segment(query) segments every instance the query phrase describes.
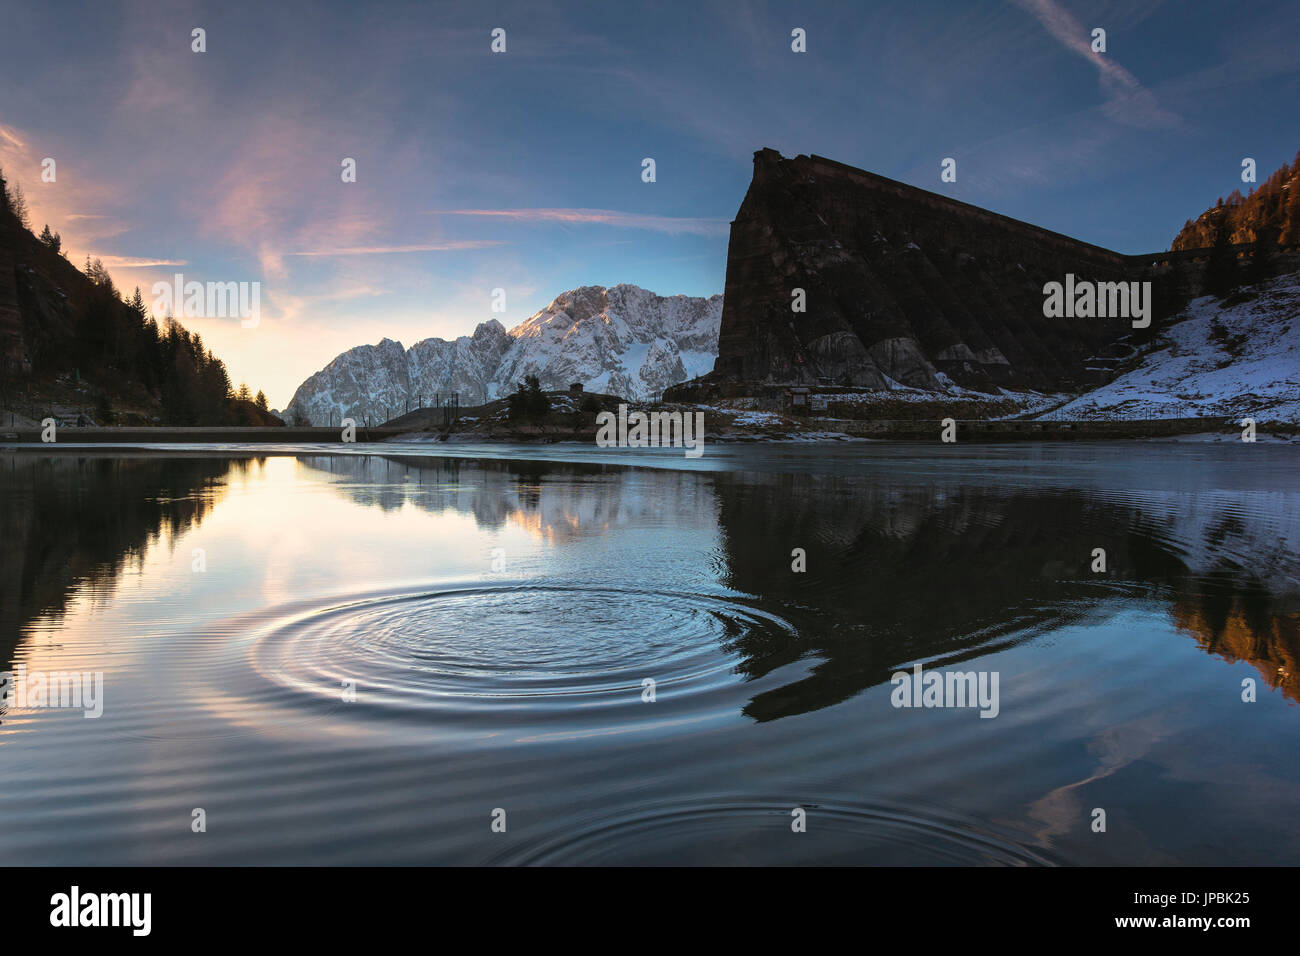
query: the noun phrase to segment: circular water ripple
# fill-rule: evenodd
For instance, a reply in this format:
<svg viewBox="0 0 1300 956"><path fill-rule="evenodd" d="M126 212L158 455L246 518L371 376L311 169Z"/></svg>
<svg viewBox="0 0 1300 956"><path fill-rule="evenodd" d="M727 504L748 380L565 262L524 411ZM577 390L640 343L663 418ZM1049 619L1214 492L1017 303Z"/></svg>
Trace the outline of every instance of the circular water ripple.
<svg viewBox="0 0 1300 956"><path fill-rule="evenodd" d="M556 584L511 583L488 586L475 583L302 602L232 617L211 630L182 637L149 657L154 693L118 711L114 729L132 736L160 739L193 739L285 734L309 727L324 733L361 732L368 717L382 722L370 728L387 734L404 720L420 739L459 720L463 730L489 736L505 725L553 727L556 720L585 729L654 719L656 710L642 704L643 680L653 678L657 701L671 701L677 718L706 707L738 709L721 691L741 681L740 663L788 647L798 634L794 625L735 596ZM606 708L632 708L614 717Z"/></svg>
<svg viewBox="0 0 1300 956"><path fill-rule="evenodd" d="M1052 866L1061 862L1038 848L1030 848L978 822L939 812L879 803L768 801L722 796L710 799L680 800L577 821L566 832L523 843L489 862L500 865L951 865ZM795 833L791 826L796 805L806 810L805 832Z"/></svg>
<svg viewBox="0 0 1300 956"><path fill-rule="evenodd" d="M779 617L727 597L599 587L523 584L493 587L471 586L387 596L338 604L279 622L262 633L249 649L253 667L268 681L298 691L337 699L344 681L352 681L369 704L404 708L419 707L546 706L551 698L565 698L576 707L639 700L644 678L654 679L658 694L701 688L732 672L740 656L737 641L752 647L795 637L794 628Z"/></svg>

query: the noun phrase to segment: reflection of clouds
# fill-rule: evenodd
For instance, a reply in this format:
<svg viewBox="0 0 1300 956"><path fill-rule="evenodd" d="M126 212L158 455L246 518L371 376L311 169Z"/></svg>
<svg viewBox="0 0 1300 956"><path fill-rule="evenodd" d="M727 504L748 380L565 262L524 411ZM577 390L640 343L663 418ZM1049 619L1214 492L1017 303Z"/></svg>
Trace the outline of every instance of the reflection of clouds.
<svg viewBox="0 0 1300 956"><path fill-rule="evenodd" d="M1111 776L1133 763L1147 757L1159 742L1172 735L1159 718L1149 717L1122 724L1106 726L1088 740L1087 749L1096 767L1087 777L1053 789L1030 805L1027 812L1028 818L1043 824L1037 832L1037 842L1043 846L1050 846L1059 838L1091 827L1093 806L1088 805L1087 786ZM1107 828L1112 828L1111 814L1121 808L1103 805L1107 813Z"/></svg>
<svg viewBox="0 0 1300 956"><path fill-rule="evenodd" d="M236 825L223 862L329 853L341 861L467 859L454 822L493 780L523 778L565 833L577 790L627 791L624 738L664 765L663 788L713 815L716 801L695 799L723 775L768 793L786 792L790 766L825 809L846 793L862 796L864 837L899 834L898 853L946 854L972 834L985 861L1001 850L980 836L1002 833L1073 863L1259 862L1296 857L1294 713L1275 696L1252 708L1236 702L1238 669L1211 655L1291 664L1297 644L1291 598L1242 571L1259 518L1296 500L1224 503L1231 521L1165 520L1179 505L1114 491L1022 487L969 473L962 481L883 468L868 476L694 472L610 466L390 459L363 453L271 458L263 465L154 457L21 472L9 521L28 521L32 496L50 490L35 511L56 543L65 519L77 535L96 529L142 571L118 567L119 591L102 613L79 584L63 620L40 616L24 630L26 661L45 670L109 668L104 722L49 711L0 718L9 762L29 769L30 786L9 788L0 809L27 824L0 840L10 852L67 861L68 847L100 847L100 861L176 859L175 818L157 812L174 794L202 790ZM924 659L943 669L1002 669L1002 714L895 711L882 684L902 660ZM654 714L639 703L635 680L611 679L618 707L590 706L568 686L618 660L658 676L687 661ZM145 534L160 515L184 516L218 497L221 501L169 558ZM499 682L529 694L529 704L502 708L465 694L409 699L406 688L484 690ZM1101 584L1085 570L1091 545L1106 544L1116 576ZM583 749L584 777L566 776L544 746ZM564 668L564 693L543 701L529 675ZM516 596L424 601L448 581L451 589ZM188 573L190 543L208 548L209 574ZM359 679L359 702L336 702L335 679ZM790 547L809 548L809 572L790 573ZM70 792L90 795L87 813L61 813ZM1108 810L1109 836L1089 832L1094 806ZM506 576L489 571L490 548L506 546ZM77 543L81 563L105 553L92 539ZM1010 647L992 664L989 651L1042 633L1046 640ZM423 827L432 804L450 826ZM411 832L449 834L442 843L410 839ZM681 601L725 588L724 601ZM28 563L22 572L41 578L48 566ZM906 818L874 811L912 807Z"/></svg>

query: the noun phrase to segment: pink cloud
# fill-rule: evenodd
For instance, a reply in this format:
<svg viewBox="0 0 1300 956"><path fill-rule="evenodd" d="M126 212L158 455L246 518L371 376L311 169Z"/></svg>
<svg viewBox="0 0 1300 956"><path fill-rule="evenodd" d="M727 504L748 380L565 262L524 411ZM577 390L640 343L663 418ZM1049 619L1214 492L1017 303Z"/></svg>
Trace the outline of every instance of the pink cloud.
<svg viewBox="0 0 1300 956"><path fill-rule="evenodd" d="M22 188L32 227L38 233L46 223L62 237L64 250L70 260L76 262L87 255L100 257L108 267L110 257L97 253L97 247L106 240L125 232L127 227L115 217L99 213L87 213L79 210L105 208L110 202L111 191L62 163L55 166L57 177L54 182L44 182L41 175L43 161L47 156L57 159L63 154L56 146L46 143L35 143L30 136L13 127L0 124L0 164L10 185Z"/></svg>
<svg viewBox="0 0 1300 956"><path fill-rule="evenodd" d="M188 264L187 260L160 259L156 258L106 255L99 257L103 265L109 269L118 268L143 268L181 266Z"/></svg>
<svg viewBox="0 0 1300 956"><path fill-rule="evenodd" d="M421 252L472 250L507 244L501 240L460 240L411 245L367 246L357 246L315 250L284 252L286 256L321 257L363 255L378 255Z"/></svg>

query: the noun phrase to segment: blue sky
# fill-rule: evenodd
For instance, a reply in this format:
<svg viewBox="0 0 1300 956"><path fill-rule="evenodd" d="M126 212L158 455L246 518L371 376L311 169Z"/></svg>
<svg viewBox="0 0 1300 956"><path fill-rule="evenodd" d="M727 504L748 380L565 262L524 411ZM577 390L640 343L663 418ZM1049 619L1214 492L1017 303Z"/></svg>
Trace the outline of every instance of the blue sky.
<svg viewBox="0 0 1300 956"><path fill-rule="evenodd" d="M189 319L233 372L282 408L299 382L344 349L388 336L409 345L424 337L464 335L492 316L511 326L575 285L631 282L664 294L709 295L723 290L728 224L744 196L756 148L820 154L1128 253L1166 248L1182 222L1240 185L1241 158L1256 158L1261 179L1300 149L1300 5L1290 1L1217 3L1196 0L766 3L117 3L97 2L8 5L0 45L0 166L24 188L36 224L60 230L75 262L97 255L127 290L182 272L188 280L262 282L262 321L251 329L232 319ZM958 182L940 183L942 158L957 158ZM1107 30L1105 55L1087 49L1094 26ZM490 308L493 288L505 288L507 312L494 316ZM357 183L341 182L342 158L357 160ZM57 182L41 183L40 161L57 160ZM506 29L506 53L491 53L491 30ZM655 158L657 182L641 182L642 158ZM790 51L795 26L807 33L807 53ZM207 52L190 51L194 27L206 30Z"/></svg>

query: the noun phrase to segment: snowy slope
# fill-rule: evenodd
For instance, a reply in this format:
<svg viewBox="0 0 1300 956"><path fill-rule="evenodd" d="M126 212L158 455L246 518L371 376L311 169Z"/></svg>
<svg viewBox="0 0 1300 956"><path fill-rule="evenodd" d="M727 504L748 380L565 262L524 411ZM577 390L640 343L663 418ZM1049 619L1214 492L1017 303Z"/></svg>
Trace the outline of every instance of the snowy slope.
<svg viewBox="0 0 1300 956"><path fill-rule="evenodd" d="M716 355L723 297L660 296L630 284L607 288L591 286L568 291L508 332L496 319L480 324L473 334L450 341L429 337L406 350L392 339L348 350L300 385L284 414L300 413L314 424L336 423L346 416L376 423L419 403L432 404L437 396L459 393L461 405L477 404L511 393L525 375L538 375L544 389L564 389L579 381L587 389L639 400L656 399L666 387L712 370Z"/></svg>
<svg viewBox="0 0 1300 956"><path fill-rule="evenodd" d="M1300 423L1300 273L1294 273L1248 289L1246 302L1228 298L1229 305L1211 297L1196 298L1185 311L1186 319L1173 325L1155 340L1138 367L1107 384L1039 417L1052 420L1141 419L1209 417Z"/></svg>
<svg viewBox="0 0 1300 956"><path fill-rule="evenodd" d="M491 379L511 340L500 322L493 320L480 324L473 336L463 336L449 342L435 337L421 341L408 350L398 342L385 338L377 345L362 345L339 355L323 370L314 374L299 386L284 414L291 424L298 413L315 425L337 424L346 416L360 423L379 423L418 404L433 405L438 396L458 391L464 404L482 403L491 391Z"/></svg>
<svg viewBox="0 0 1300 956"><path fill-rule="evenodd" d="M723 298L662 297L635 286L619 285L611 288L585 287L568 292L509 332L514 341L495 377L496 395L508 394L525 375L536 374L545 389L567 388L572 382L583 382L587 389L638 399L656 399L666 387L711 370L716 353Z"/></svg>

